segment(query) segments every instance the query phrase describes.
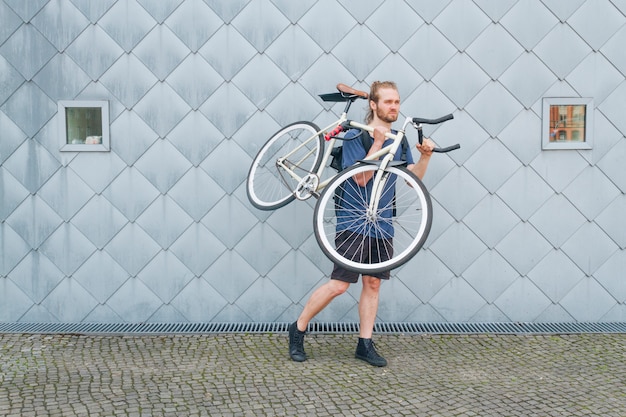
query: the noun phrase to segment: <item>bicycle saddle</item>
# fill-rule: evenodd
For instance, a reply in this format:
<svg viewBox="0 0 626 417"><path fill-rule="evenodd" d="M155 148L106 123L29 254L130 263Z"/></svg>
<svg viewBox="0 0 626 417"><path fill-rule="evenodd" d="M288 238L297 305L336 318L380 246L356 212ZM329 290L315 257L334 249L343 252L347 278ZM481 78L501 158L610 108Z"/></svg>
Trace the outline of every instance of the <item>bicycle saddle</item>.
<svg viewBox="0 0 626 417"><path fill-rule="evenodd" d="M368 97L368 93L363 91L357 90L351 87L341 83L340 82L337 86L338 93L319 94L320 98L324 101L331 102L338 102L353 101L358 98L367 99Z"/></svg>

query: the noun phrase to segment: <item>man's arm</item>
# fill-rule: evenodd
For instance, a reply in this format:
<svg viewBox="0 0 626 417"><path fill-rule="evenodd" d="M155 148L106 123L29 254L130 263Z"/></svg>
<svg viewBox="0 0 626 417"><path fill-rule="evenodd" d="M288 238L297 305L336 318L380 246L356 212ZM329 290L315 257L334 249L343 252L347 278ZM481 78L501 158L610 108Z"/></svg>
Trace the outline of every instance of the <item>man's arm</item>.
<svg viewBox="0 0 626 417"><path fill-rule="evenodd" d="M410 170L421 180L424 176L426 172L433 150L435 146L434 142L428 138L424 138L423 142L421 145L418 143L416 144L416 148L420 153L420 157L417 163L406 166Z"/></svg>

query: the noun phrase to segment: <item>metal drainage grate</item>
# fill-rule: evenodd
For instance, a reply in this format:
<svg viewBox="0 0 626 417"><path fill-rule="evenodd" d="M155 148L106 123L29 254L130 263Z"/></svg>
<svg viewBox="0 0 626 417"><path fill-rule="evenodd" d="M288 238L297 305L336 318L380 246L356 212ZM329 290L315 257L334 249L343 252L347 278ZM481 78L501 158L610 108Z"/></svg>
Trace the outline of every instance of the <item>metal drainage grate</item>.
<svg viewBox="0 0 626 417"><path fill-rule="evenodd" d="M99 323L0 323L0 333L25 334L73 334L96 335L143 335L241 333L287 333L289 323ZM514 323L506 322L504 323L377 323L374 330L379 334L546 334L612 333L626 333L626 323L617 322L613 323ZM309 333L332 334L358 333L360 326L356 323L337 323L311 323L308 329Z"/></svg>

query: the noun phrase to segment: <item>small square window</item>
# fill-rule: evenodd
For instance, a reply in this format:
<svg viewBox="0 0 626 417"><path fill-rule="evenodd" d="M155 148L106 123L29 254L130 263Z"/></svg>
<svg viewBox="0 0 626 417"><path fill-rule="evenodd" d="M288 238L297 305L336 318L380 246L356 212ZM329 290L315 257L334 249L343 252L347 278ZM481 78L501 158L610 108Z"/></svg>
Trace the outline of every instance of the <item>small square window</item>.
<svg viewBox="0 0 626 417"><path fill-rule="evenodd" d="M61 142L60 151L110 151L109 123L109 106L108 101L78 101L68 100L58 102L58 116L59 134Z"/></svg>
<svg viewBox="0 0 626 417"><path fill-rule="evenodd" d="M546 150L559 149L592 149L593 115L594 110L593 105L593 99L589 98L543 98L542 133L542 149Z"/></svg>

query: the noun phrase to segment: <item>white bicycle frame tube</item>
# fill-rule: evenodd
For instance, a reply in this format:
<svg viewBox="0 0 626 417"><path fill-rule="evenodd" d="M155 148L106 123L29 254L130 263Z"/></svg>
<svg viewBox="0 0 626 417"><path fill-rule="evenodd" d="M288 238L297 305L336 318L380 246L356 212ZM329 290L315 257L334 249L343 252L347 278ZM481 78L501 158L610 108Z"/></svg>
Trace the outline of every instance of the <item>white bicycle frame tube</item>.
<svg viewBox="0 0 626 417"><path fill-rule="evenodd" d="M287 154L281 157L277 161L277 165L284 169L294 180L299 182L303 179L298 175L288 166L283 162L313 140L317 140L319 134L329 131L347 120L347 113L344 112L338 120L315 133ZM329 146L325 147L324 155L320 166L315 174L320 177L329 158L336 139L333 138L327 141ZM318 191L328 184L329 181L325 181L323 184L319 184L316 191ZM308 152L302 159L306 159L312 152ZM302 162L299 161L293 165L297 166Z"/></svg>
<svg viewBox="0 0 626 417"><path fill-rule="evenodd" d="M411 118L407 118L402 127L396 134L389 132L385 135L387 138L394 139L393 143L366 157L364 160L368 161L375 160L384 156L380 163L379 168L375 176L373 184L372 197L369 209L371 214L375 213L375 209L378 205L384 186L382 179L385 169L393 158L402 140L407 125L411 122ZM290 156L305 146L312 140L316 140L320 133L326 132L347 121L347 114L344 112L338 120L317 132L285 156L281 157L277 160L277 164L282 168L295 180L299 182L303 179L298 175L288 166L284 162ZM320 178L325 169L332 150L337 139L331 138L327 143L323 158L320 166L315 174ZM350 126L372 133L374 129L367 125L351 121ZM326 187L334 177L328 179L319 183L315 191L319 191ZM304 158L311 154L309 152ZM294 165L298 165L300 161Z"/></svg>

